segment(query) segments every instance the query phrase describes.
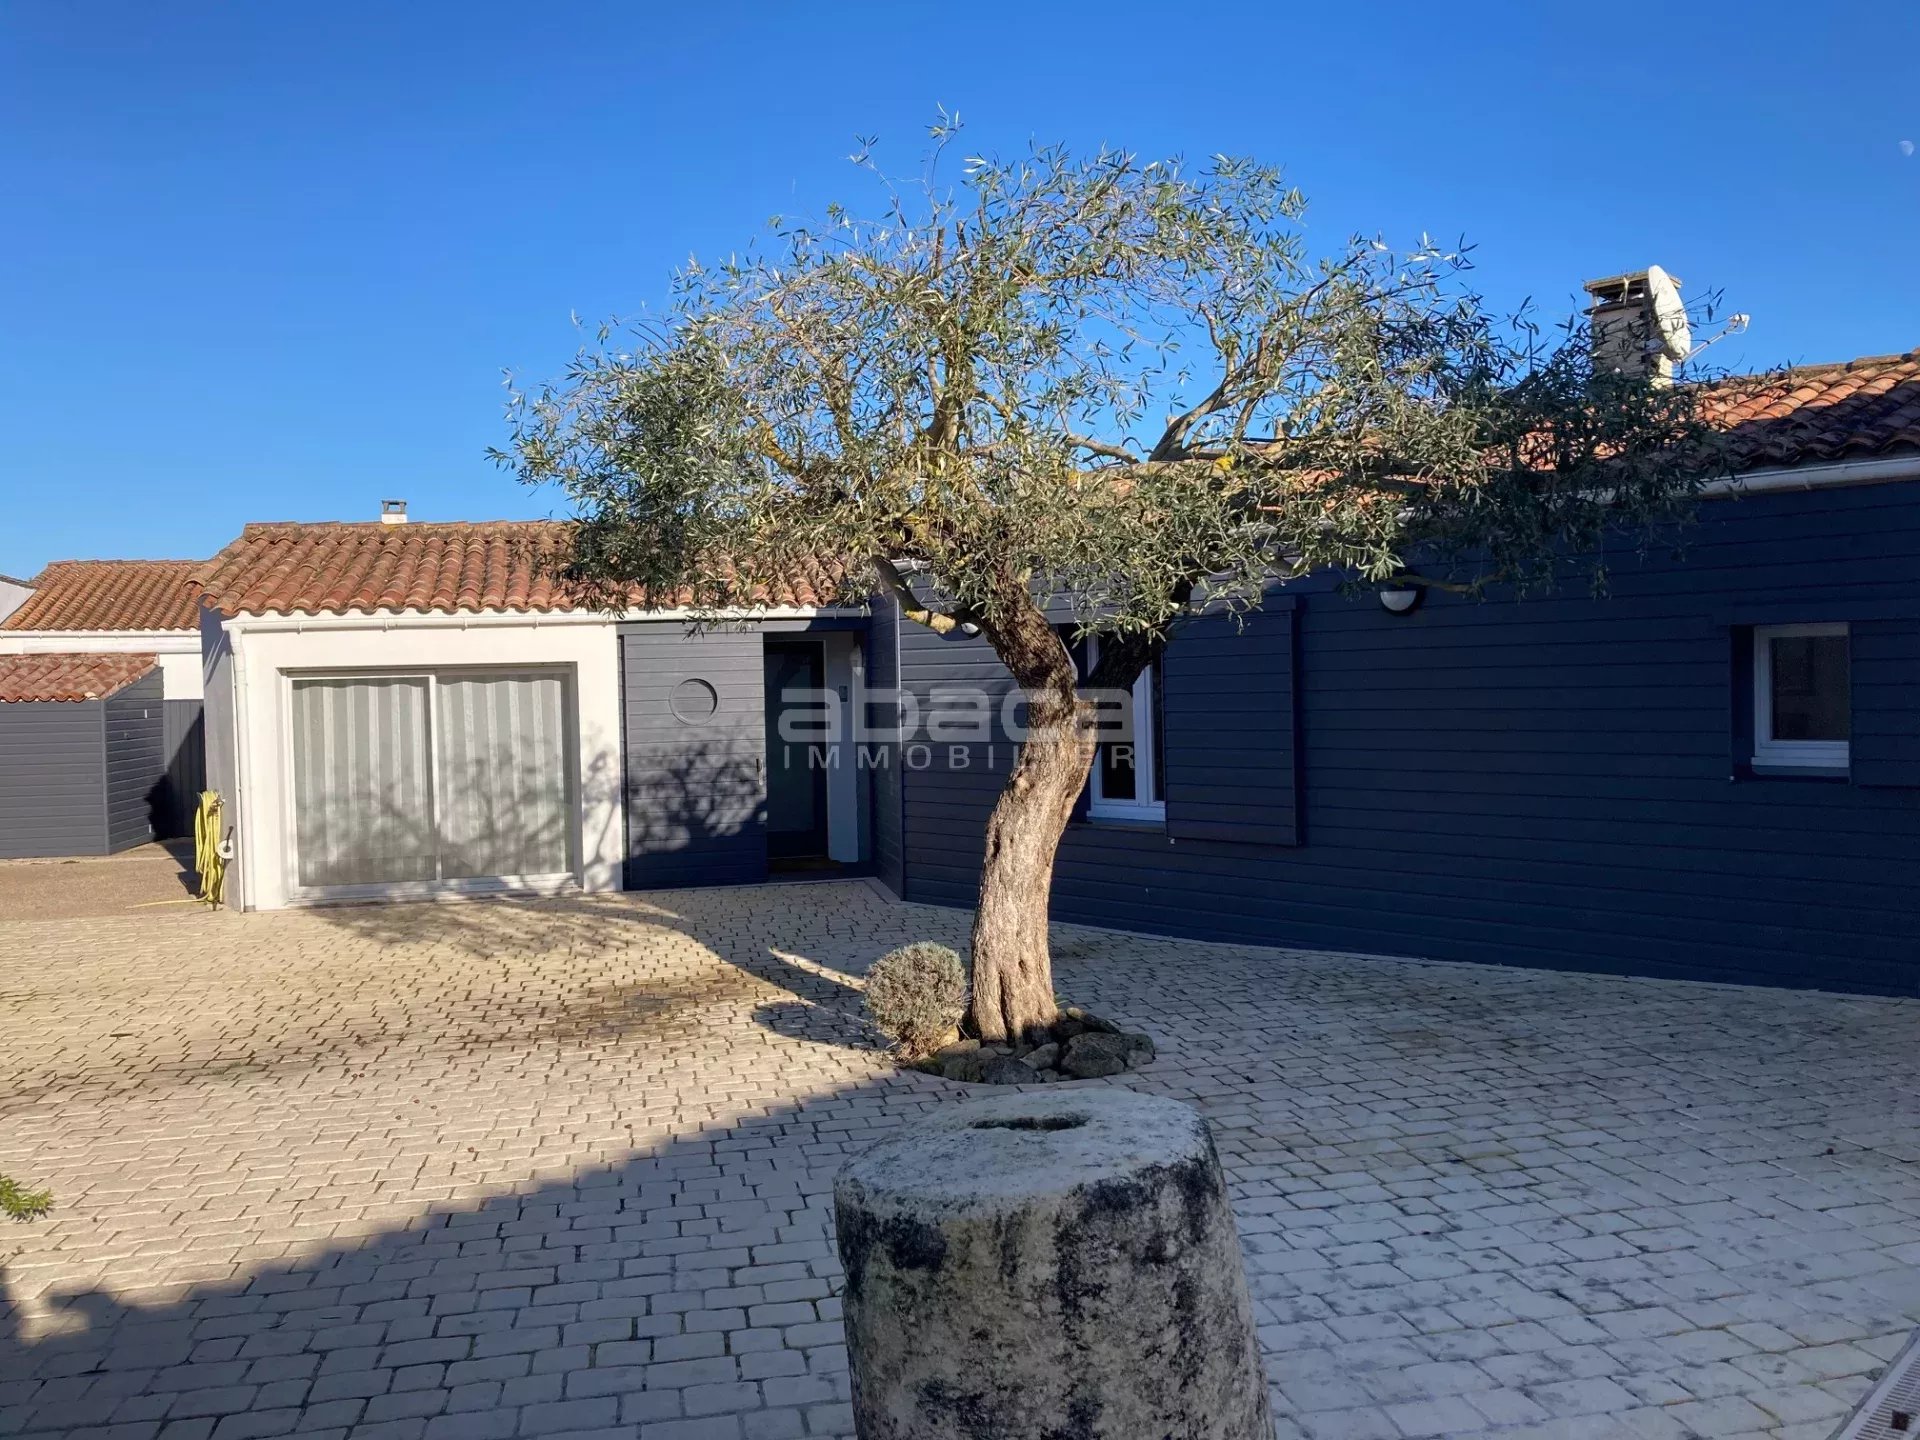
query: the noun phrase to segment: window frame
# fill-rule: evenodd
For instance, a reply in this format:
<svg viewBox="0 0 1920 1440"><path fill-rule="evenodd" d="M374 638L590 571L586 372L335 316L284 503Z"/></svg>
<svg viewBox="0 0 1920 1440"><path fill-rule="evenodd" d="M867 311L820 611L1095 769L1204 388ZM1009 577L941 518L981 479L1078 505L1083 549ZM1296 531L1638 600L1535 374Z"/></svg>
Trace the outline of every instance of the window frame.
<svg viewBox="0 0 1920 1440"><path fill-rule="evenodd" d="M1164 824L1166 819L1165 777L1158 773L1159 750L1154 709L1154 671L1160 662L1157 657L1139 675L1132 686L1131 745L1133 750L1136 796L1142 792L1151 797L1157 788L1163 799L1109 799L1103 795L1102 767L1098 753L1090 772L1087 812L1090 819L1140 823ZM1088 636L1086 643L1086 668L1089 675L1098 661L1098 636Z"/></svg>
<svg viewBox="0 0 1920 1440"><path fill-rule="evenodd" d="M1851 756L1852 696L1848 696L1848 740L1836 741L1778 740L1773 737L1773 674L1771 644L1774 639L1840 636L1847 641L1849 690L1851 686L1851 639L1848 621L1766 625L1753 627L1752 762L1756 772L1815 772L1825 775L1845 775L1850 770Z"/></svg>

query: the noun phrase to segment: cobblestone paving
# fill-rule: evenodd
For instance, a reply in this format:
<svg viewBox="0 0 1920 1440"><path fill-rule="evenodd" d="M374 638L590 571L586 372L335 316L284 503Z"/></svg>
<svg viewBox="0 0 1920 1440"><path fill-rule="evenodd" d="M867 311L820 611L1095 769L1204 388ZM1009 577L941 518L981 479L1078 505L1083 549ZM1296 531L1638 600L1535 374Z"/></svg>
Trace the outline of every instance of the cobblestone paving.
<svg viewBox="0 0 1920 1440"><path fill-rule="evenodd" d="M758 1440L847 1434L850 1419L829 1226L829 1177L846 1155L963 1087L891 1070L860 1036L854 975L881 949L909 938L962 938L964 915L890 904L859 884L576 900L0 923L0 1172L54 1187L54 1217L0 1230L0 1435L236 1440L278 1435L433 1440L581 1433L635 1440ZM1828 1435L1920 1319L1920 1004L1210 946L1063 928L1058 939L1062 989L1156 1035L1163 1057L1130 1083L1195 1102L1211 1117L1233 1186L1283 1437Z"/></svg>

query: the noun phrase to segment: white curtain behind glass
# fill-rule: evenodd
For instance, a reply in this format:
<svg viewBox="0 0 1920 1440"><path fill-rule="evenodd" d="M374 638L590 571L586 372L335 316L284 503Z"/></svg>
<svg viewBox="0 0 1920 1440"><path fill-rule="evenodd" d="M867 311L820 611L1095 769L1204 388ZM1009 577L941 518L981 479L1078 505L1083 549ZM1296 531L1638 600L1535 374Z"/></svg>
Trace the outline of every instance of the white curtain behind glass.
<svg viewBox="0 0 1920 1440"><path fill-rule="evenodd" d="M438 685L439 767L436 801L442 845L440 874L442 879L557 875L571 870L567 839L571 831L563 680L558 674L444 677Z"/></svg>
<svg viewBox="0 0 1920 1440"><path fill-rule="evenodd" d="M292 691L293 751L298 879L300 886L332 886L434 879L437 847L429 788L427 681L418 678L295 681Z"/></svg>

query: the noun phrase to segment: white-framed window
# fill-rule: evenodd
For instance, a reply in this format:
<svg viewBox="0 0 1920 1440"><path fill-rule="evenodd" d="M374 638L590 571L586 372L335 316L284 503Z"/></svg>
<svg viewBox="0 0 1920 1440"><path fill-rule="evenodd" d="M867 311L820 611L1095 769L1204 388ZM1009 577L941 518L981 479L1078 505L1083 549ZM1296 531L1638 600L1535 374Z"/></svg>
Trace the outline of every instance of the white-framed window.
<svg viewBox="0 0 1920 1440"><path fill-rule="evenodd" d="M1162 707L1163 679L1158 656L1137 678L1132 688L1130 705L1119 715L1105 713L1102 727L1118 731L1117 735L1100 743L1091 774L1088 814L1094 818L1151 822L1165 821ZM1090 673L1098 658L1098 637L1087 639L1087 668Z"/></svg>
<svg viewBox="0 0 1920 1440"><path fill-rule="evenodd" d="M1759 768L1845 772L1850 764L1850 666L1848 626L1844 623L1759 626L1754 629L1753 763Z"/></svg>

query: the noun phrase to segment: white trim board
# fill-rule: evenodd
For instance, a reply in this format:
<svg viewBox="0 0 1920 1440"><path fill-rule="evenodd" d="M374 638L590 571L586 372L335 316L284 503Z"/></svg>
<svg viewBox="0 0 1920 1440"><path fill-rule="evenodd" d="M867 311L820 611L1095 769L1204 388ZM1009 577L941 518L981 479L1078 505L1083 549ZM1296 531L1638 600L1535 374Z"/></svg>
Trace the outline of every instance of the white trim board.
<svg viewBox="0 0 1920 1440"><path fill-rule="evenodd" d="M179 649L199 651L199 633L195 630L0 630L0 653L34 653L47 650L84 651L160 650Z"/></svg>

